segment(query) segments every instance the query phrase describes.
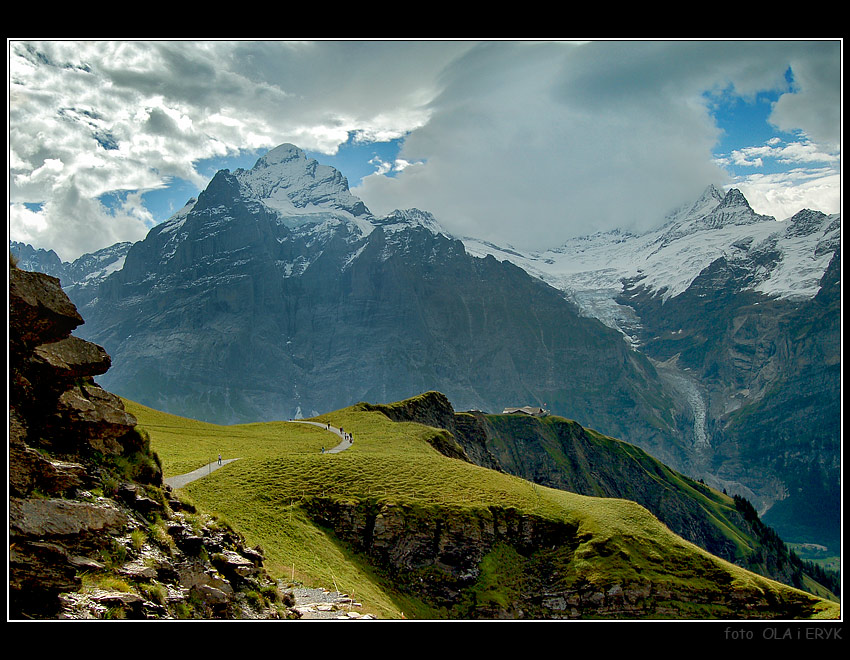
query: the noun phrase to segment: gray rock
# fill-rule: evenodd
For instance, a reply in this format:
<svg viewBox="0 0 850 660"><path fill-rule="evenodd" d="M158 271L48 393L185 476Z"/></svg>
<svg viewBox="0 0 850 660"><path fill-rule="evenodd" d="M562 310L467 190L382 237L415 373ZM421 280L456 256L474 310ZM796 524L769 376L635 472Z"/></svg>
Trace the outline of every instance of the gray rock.
<svg viewBox="0 0 850 660"><path fill-rule="evenodd" d="M108 500L95 504L74 501L50 499L31 499L9 498L9 528L12 535L38 538L71 536L86 533L100 533L121 527L127 523L127 516Z"/></svg>
<svg viewBox="0 0 850 660"><path fill-rule="evenodd" d="M56 378L66 378L70 380L104 374L110 367L111 361L110 357L102 347L73 336L55 342L38 346L34 350L34 361L40 369L49 369Z"/></svg>

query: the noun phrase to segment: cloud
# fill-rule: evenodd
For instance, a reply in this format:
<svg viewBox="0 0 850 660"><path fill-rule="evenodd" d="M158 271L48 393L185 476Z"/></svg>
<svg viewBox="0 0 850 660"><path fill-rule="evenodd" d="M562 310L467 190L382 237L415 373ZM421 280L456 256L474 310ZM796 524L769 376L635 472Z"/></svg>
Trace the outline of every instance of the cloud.
<svg viewBox="0 0 850 660"><path fill-rule="evenodd" d="M404 203L431 210L446 228L457 235L483 236L525 248L551 246L572 236L618 227L642 231L660 223L669 210L696 197L709 183L726 184L733 179L711 156L720 134L705 97L707 92L752 95L763 89L786 89L785 74L791 64L801 71L798 94L784 94L774 110L774 120L829 135L827 129L811 119L826 103L837 107L834 93L822 99L813 93L823 85L838 89L817 65L836 64L834 45L748 42L662 42L510 43L499 42L480 44L450 64L440 77L441 91L430 104L430 121L409 135L400 156L414 164L392 178L377 174L366 178L357 192L372 210L385 211ZM818 148L799 143L784 147L786 156L798 158ZM739 157L752 158L755 154L742 152Z"/></svg>
<svg viewBox="0 0 850 660"><path fill-rule="evenodd" d="M736 165L754 167L763 167L765 159L771 159L783 164L822 163L840 163L840 156L836 153L829 152L823 150L822 146L805 139L784 144L779 138L774 138L764 145L748 147L736 150L731 153L729 160Z"/></svg>
<svg viewBox="0 0 850 660"><path fill-rule="evenodd" d="M770 121L780 129L791 132L801 129L813 142L818 142L833 150L837 149L840 142L841 116L841 68L840 43L832 41L798 45L799 52L791 55L790 62L796 88L794 92L783 94L773 107Z"/></svg>
<svg viewBox="0 0 850 660"><path fill-rule="evenodd" d="M485 44L454 63L442 77L443 90L431 105L430 122L407 137L400 157L415 163L393 178L367 177L357 192L374 211L405 201L432 211L449 231L461 235L497 237L518 247L543 247L579 234L616 227L645 228L685 199L697 196L710 182L721 182L725 174L707 158L719 134L704 106L676 87L666 91L660 83L664 72L637 82L629 72L613 70L616 57L601 44L494 44Z"/></svg>
<svg viewBox="0 0 850 660"><path fill-rule="evenodd" d="M804 208L826 212L835 212L840 209L841 185L840 174L828 167L812 170L796 169L777 174L756 174L736 180L735 185L745 196L753 208L757 208L760 213L772 216L779 220L787 219Z"/></svg>
<svg viewBox="0 0 850 660"><path fill-rule="evenodd" d="M435 47L424 42L340 42L160 41L10 42L10 203L10 234L21 239L36 225L50 225L37 235L58 253L103 247L103 240L118 231L125 239L138 234L132 215L114 219L115 231L75 239L75 250L59 245L66 236L63 214L79 209L81 201L116 191L143 191L161 188L174 178L189 181L202 189L209 180L195 168L202 161L293 142L305 149L332 154L354 134L361 140L383 140L400 136L428 122L426 103L431 97L436 72L470 45L454 41ZM111 215L91 202L92 225L103 226ZM32 223L32 210L21 211L23 203L44 204L40 223ZM79 203L67 204L75 194Z"/></svg>
<svg viewBox="0 0 850 660"><path fill-rule="evenodd" d="M770 119L781 130L799 132L784 145L785 157L841 152L821 145L839 141L840 50L836 42L600 42L322 41L88 41L11 42L9 63L10 237L29 236L68 258L107 245L106 240L135 240L153 220L142 204L142 194L181 179L203 188L209 179L197 169L199 163L292 142L311 152L335 154L343 143L405 139L395 162L385 162L354 191L375 212L415 206L431 211L452 233L478 235L524 247L547 246L576 234L614 227L647 228L678 204L696 197L708 183L731 183L726 165L712 158L720 133L706 98L706 93L752 95L764 89L787 90L787 68L792 69L794 90L779 97ZM750 165L781 153L776 145L752 145L765 152L742 150L733 156ZM124 202L108 208L98 199L107 194ZM815 191L810 179L801 190Z"/></svg>
<svg viewBox="0 0 850 660"><path fill-rule="evenodd" d="M20 203L11 203L10 208L10 239L52 249L65 261L71 261L84 253L122 241L137 241L143 239L151 226L150 214L139 203L138 194L130 195L125 203L114 210L109 210L97 200L80 194L79 189L71 179L54 189L50 200L37 212Z"/></svg>

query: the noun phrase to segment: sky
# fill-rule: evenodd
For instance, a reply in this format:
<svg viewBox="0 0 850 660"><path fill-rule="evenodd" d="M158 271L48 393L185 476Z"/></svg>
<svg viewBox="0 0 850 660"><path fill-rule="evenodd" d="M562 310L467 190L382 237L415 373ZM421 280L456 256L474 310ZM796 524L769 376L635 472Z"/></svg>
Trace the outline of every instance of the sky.
<svg viewBox="0 0 850 660"><path fill-rule="evenodd" d="M841 211L842 40L484 40L151 41L137 40L8 40L9 110L9 239L56 251L65 262L120 241L136 241L202 191L218 169L250 168L264 152L287 141L346 175L352 190L376 215L413 207L432 212L446 231L528 250L556 247L571 237L617 228L641 232L658 226L673 208L696 199L709 184L740 189L756 211L783 220L805 207L833 214Z"/></svg>

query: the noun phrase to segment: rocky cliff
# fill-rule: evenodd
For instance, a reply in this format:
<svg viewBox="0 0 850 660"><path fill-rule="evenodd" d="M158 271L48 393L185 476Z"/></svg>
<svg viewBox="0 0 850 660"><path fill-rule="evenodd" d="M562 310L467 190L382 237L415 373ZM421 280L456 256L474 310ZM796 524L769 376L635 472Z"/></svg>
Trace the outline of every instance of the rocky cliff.
<svg viewBox="0 0 850 660"><path fill-rule="evenodd" d="M242 537L227 526L198 514L163 485L159 461L119 398L99 387L93 379L109 369L111 361L104 349L70 334L83 320L54 277L18 269L10 264L9 386L9 614L12 619L189 618L279 618L287 614L276 586L264 572L262 549L247 547Z"/></svg>
<svg viewBox="0 0 850 660"><path fill-rule="evenodd" d="M736 507L733 499L671 469L636 446L597 433L569 420L553 417L542 419L520 415L484 415L478 412L461 433L485 437L484 444L505 471L543 485L585 495L628 499L643 505L676 534L719 557L758 573L792 586L803 588L804 578L801 562L792 557L782 541L773 533L747 519ZM466 446L471 442L462 436L459 444Z"/></svg>
<svg viewBox="0 0 850 660"><path fill-rule="evenodd" d="M808 618L817 615L817 600L802 592L738 581L715 557L685 552L641 538L625 536L602 537L567 520L554 520L498 506L476 509L332 500L317 497L304 504L311 517L348 546L365 555L373 568L393 584L395 590L426 602L442 618L470 619L699 618Z"/></svg>
<svg viewBox="0 0 850 660"><path fill-rule="evenodd" d="M837 550L840 546L841 324L840 249L835 251L814 298L778 298L748 288L759 262L771 267L776 258L766 249L757 254L758 263L747 265L722 257L707 266L684 292L663 302L639 284L627 288L624 294L643 319L644 354L676 369L682 379L686 373L700 389L704 408L704 438L696 438L685 467L690 474L703 475L712 485L746 496L789 541L815 541Z"/></svg>

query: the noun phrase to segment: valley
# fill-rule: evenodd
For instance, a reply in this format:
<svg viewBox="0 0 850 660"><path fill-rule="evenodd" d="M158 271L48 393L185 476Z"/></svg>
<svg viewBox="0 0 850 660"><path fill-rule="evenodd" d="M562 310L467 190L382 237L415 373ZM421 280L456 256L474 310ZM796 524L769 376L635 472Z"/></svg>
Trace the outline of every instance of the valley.
<svg viewBox="0 0 850 660"><path fill-rule="evenodd" d="M434 391L390 404L361 403L299 423L284 421L222 426L166 413L111 395L91 380L111 369L111 357L100 347L68 334L84 321L53 278L11 267L12 295L11 451L10 587L15 617L81 619L128 618L297 618L291 595L299 583L340 586L368 604L366 613L381 618L452 619L695 619L834 619L841 616L837 598L805 572L776 574L782 581L799 581L801 590L747 570L670 531L677 526L704 546L713 534L734 562L749 561L758 571L803 567L773 535L763 533L753 508L672 471L635 446L605 437L564 418L456 413L446 397ZM527 461L540 451L555 458L565 480L556 489L512 474L511 454ZM325 452L329 425L357 439L341 453ZM208 465L218 455L223 465L173 490L167 481ZM717 527L700 521L700 510L725 521ZM555 433L561 449L547 446Z"/></svg>
<svg viewBox="0 0 850 660"><path fill-rule="evenodd" d="M77 334L106 348L115 365L101 378L104 388L152 408L221 425L315 416L362 401L398 401L416 392L442 391L458 409L497 412L505 405L536 404L600 433L632 443L684 475L748 500L788 542L821 544L840 555L840 218L805 209L784 221L756 214L739 191L708 186L702 196L660 220L658 229L643 234L615 231L583 237L535 254L446 233L432 214L414 208L377 216L352 194L340 173L309 158L293 144L268 151L251 169L218 172L200 195L137 243L115 245L66 265L49 253L12 245L27 266L56 273L86 321Z"/></svg>

